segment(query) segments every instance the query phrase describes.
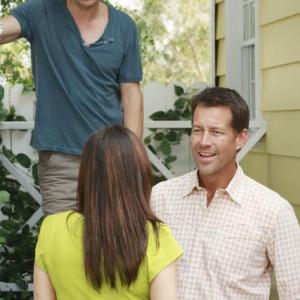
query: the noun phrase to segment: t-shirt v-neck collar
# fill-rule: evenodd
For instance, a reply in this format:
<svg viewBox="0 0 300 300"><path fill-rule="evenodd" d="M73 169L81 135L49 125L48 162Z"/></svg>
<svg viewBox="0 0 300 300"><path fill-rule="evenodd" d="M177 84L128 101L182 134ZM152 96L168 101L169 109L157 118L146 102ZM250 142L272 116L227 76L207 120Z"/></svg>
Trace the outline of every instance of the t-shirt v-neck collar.
<svg viewBox="0 0 300 300"><path fill-rule="evenodd" d="M111 22L112 14L111 6L107 4L108 14L108 21L101 35L96 41L92 43L86 44L82 37L79 29L72 15L68 9L66 4L66 0L61 0L62 7L65 15L66 15L67 25L76 35L82 44L84 46L88 48L94 45L99 45L99 43L106 38L109 28Z"/></svg>

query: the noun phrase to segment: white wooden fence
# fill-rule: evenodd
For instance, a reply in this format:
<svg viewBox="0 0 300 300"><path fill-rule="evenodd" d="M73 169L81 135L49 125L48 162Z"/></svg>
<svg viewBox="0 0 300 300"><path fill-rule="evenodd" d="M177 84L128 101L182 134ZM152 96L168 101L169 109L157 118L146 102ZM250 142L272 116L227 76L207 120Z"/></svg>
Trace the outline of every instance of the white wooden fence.
<svg viewBox="0 0 300 300"><path fill-rule="evenodd" d="M3 141L3 145L10 149L15 153L24 153L28 155L32 158L37 159L37 152L29 145L31 134L30 128L32 128L34 119L34 107L35 97L34 93L22 94L22 85L17 85L11 88L6 87L4 101L5 107L9 107L10 104L14 105L16 109L16 113L25 117L28 122L29 123L18 126L18 123L0 123L1 134ZM176 98L174 91L174 84L164 85L156 82L152 82L143 87L144 101L145 125L145 136L149 133L147 126L153 127L153 123L148 121L150 121L149 116L153 113L160 110L165 111L172 108ZM182 145L175 146L175 151L178 158L174 165L172 172L176 175L182 174L190 170L194 167L189 150L189 142L187 138L183 140ZM192 86L198 89L202 89L208 86L204 83L196 83ZM24 128L30 130L22 131L10 128ZM179 85L184 87L184 85L177 83ZM165 126L168 127L167 122Z"/></svg>

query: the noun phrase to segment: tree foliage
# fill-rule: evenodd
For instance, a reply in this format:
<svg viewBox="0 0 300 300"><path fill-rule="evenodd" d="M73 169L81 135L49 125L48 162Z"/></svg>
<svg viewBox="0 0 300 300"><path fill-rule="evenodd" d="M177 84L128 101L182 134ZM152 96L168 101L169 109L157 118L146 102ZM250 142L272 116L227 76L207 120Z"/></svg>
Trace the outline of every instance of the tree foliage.
<svg viewBox="0 0 300 300"><path fill-rule="evenodd" d="M25 92L33 89L32 75L30 65L29 44L23 39L22 39L10 44L0 46L0 77L5 78L6 82L12 85L19 83L23 84ZM9 13L13 8L22 3L26 0L0 0L0 5L1 17L9 14Z"/></svg>
<svg viewBox="0 0 300 300"><path fill-rule="evenodd" d="M146 80L153 81L158 81L162 83L170 83L176 81L180 81L187 84L190 84L196 81L209 81L209 1L205 0L143 0L142 10L140 12L140 16L145 22L148 28L151 28L151 33L153 40L153 44L149 50L144 60L144 71L146 75Z"/></svg>

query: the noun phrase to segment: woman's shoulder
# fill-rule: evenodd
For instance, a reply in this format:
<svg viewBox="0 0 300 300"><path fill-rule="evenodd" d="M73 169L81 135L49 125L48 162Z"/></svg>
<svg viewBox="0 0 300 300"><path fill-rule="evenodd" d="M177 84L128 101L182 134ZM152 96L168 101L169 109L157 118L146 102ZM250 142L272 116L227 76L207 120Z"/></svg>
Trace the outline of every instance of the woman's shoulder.
<svg viewBox="0 0 300 300"><path fill-rule="evenodd" d="M42 227L50 229L50 227L54 227L52 226L59 227L64 226L66 223L70 221L71 223L82 218L82 217L79 213L69 210L71 211L66 211L50 215L45 217L42 223Z"/></svg>
<svg viewBox="0 0 300 300"><path fill-rule="evenodd" d="M155 222L148 221L147 220L146 225L148 232L149 235L155 235L155 230L153 224L156 224L157 232L160 235L167 234L171 234L171 230L169 226L166 224L162 222L155 221Z"/></svg>
<svg viewBox="0 0 300 300"><path fill-rule="evenodd" d="M183 255L183 251L173 235L169 226L163 223L157 223L158 229L156 235L155 230L150 222L147 223L148 229L148 234L147 259L148 271L150 282L151 282L153 278L167 266L171 263L175 261Z"/></svg>
<svg viewBox="0 0 300 300"><path fill-rule="evenodd" d="M167 224L160 222L155 222L156 226L152 226L154 225L149 221L147 222L148 240L148 250L153 250L153 251L160 247L177 246L177 243L175 237L174 237L170 228Z"/></svg>

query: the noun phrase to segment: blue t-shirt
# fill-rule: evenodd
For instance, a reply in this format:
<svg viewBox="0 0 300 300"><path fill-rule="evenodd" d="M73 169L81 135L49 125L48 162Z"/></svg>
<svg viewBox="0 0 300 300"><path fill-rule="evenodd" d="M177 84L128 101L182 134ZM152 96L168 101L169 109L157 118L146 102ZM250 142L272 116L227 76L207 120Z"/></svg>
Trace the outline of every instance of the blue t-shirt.
<svg viewBox="0 0 300 300"><path fill-rule="evenodd" d="M120 99L120 83L137 82L142 79L141 63L136 26L129 16L108 5L109 20L102 36L94 43L88 46L84 44L79 31L66 5L64 0L30 0L12 11L12 15L17 19L21 27L21 35L31 43L32 67L36 89L37 103L35 121L35 127L32 133L31 145L39 150L58 151L77 155L81 154L83 146L91 133L98 129L109 125L122 123L122 109Z"/></svg>

